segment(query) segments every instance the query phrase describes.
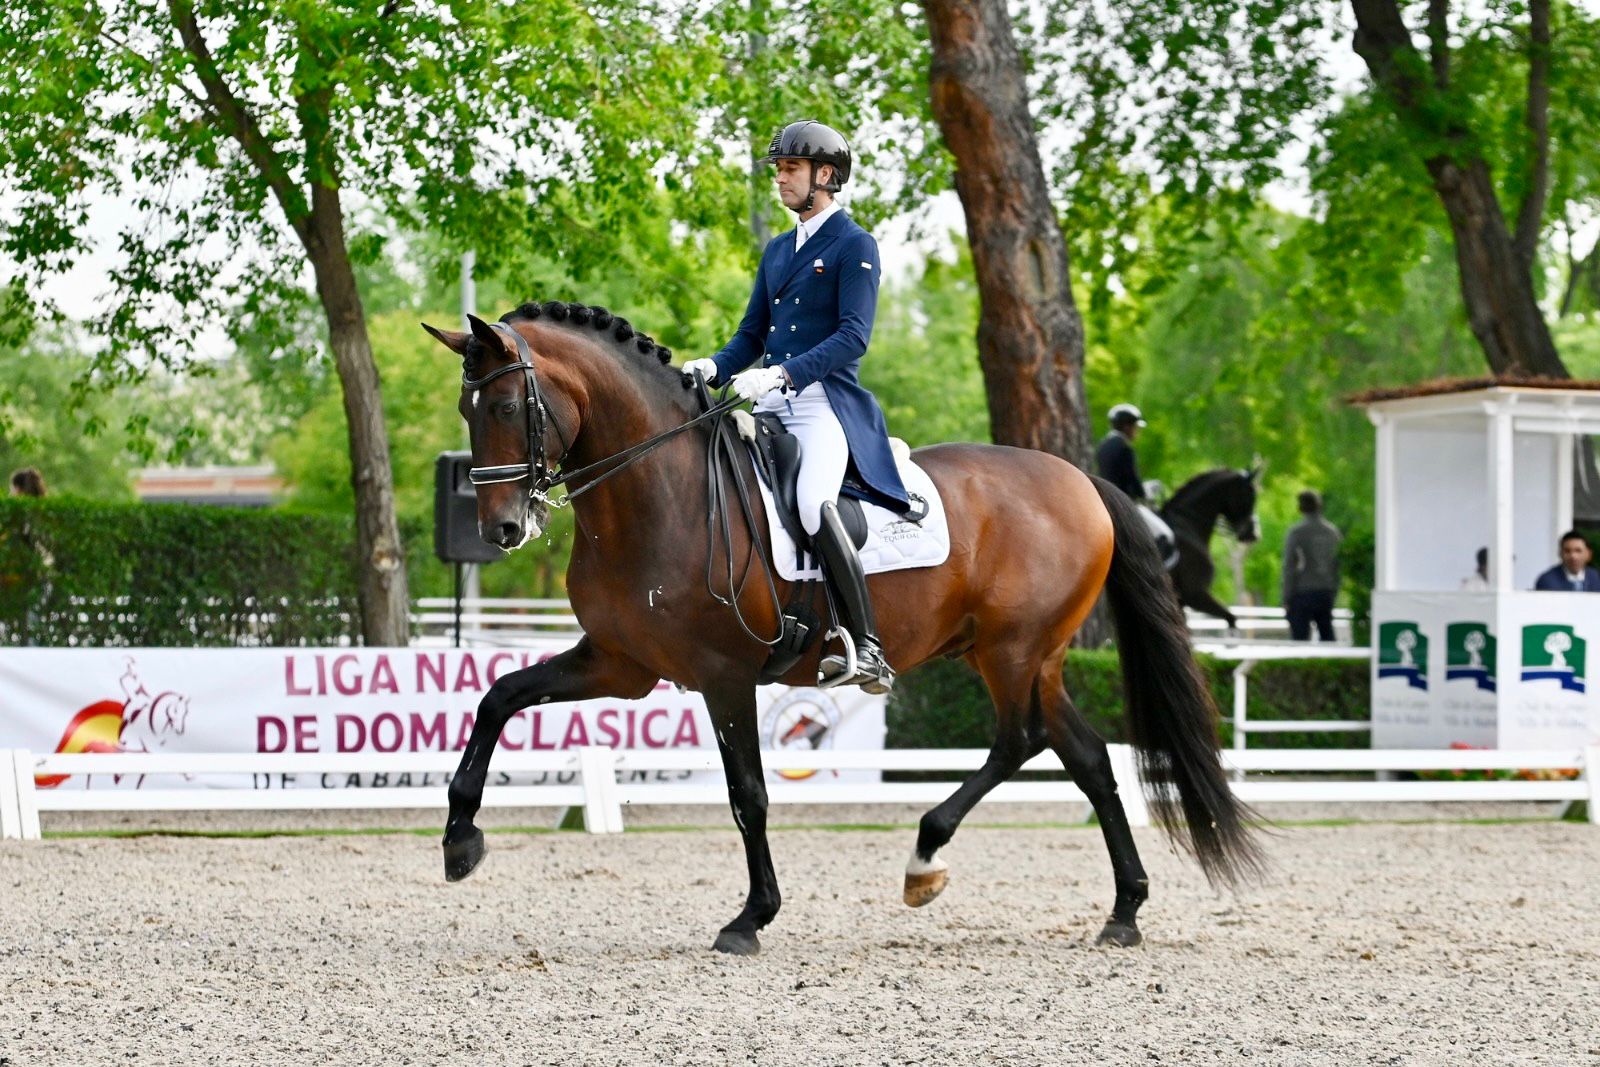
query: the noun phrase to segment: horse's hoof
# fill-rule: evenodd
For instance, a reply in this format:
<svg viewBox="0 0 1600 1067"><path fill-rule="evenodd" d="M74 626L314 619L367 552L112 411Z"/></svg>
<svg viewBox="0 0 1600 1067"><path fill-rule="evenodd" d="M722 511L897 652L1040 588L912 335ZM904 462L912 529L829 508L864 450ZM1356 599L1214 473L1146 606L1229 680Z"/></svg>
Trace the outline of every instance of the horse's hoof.
<svg viewBox="0 0 1600 1067"><path fill-rule="evenodd" d="M948 883L948 870L938 869L915 873L907 873L904 884L903 897L905 903L912 908L924 906L939 896Z"/></svg>
<svg viewBox="0 0 1600 1067"><path fill-rule="evenodd" d="M754 933L747 934L726 929L720 932L713 945L715 951L737 956L756 956L760 951L759 940Z"/></svg>
<svg viewBox="0 0 1600 1067"><path fill-rule="evenodd" d="M1142 935L1136 926L1111 920L1107 922L1096 941L1097 946L1134 947L1142 944Z"/></svg>
<svg viewBox="0 0 1600 1067"><path fill-rule="evenodd" d="M463 880L475 870L482 861L486 850L482 831L474 826L469 836L459 841L444 843L444 854L445 874L447 881L456 882Z"/></svg>

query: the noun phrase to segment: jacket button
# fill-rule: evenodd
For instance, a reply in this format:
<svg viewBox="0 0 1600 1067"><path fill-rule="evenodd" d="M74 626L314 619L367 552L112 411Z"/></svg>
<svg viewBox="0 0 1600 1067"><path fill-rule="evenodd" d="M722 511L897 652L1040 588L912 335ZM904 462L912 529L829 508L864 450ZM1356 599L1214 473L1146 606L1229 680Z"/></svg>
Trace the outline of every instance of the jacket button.
<svg viewBox="0 0 1600 1067"><path fill-rule="evenodd" d="M784 358L787 359L792 358L792 354L790 353L785 353L785 354Z"/></svg>
<svg viewBox="0 0 1600 1067"><path fill-rule="evenodd" d="M769 333L775 331L775 325L769 325Z"/></svg>
<svg viewBox="0 0 1600 1067"><path fill-rule="evenodd" d="M792 324L790 327L791 332L795 332L797 330L797 326Z"/></svg>
<svg viewBox="0 0 1600 1067"><path fill-rule="evenodd" d="M774 304L776 305L781 303L781 298L775 298L774 300Z"/></svg>
<svg viewBox="0 0 1600 1067"><path fill-rule="evenodd" d="M801 302L799 297L795 297L793 302L797 305Z"/></svg>

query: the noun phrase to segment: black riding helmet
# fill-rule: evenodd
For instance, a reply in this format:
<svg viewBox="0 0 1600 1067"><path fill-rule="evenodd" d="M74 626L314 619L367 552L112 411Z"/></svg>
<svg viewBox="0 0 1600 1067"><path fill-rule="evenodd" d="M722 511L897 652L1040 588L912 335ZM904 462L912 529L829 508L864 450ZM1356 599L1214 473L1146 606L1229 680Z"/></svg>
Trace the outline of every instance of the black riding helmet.
<svg viewBox="0 0 1600 1067"><path fill-rule="evenodd" d="M841 133L815 120L800 120L787 124L772 138L767 155L759 159L759 163L774 164L781 159L804 159L812 162L812 193L800 211L810 210L816 188L835 193L849 180L852 160L850 147ZM833 176L828 183L819 185L815 181L816 165L827 164L833 168Z"/></svg>

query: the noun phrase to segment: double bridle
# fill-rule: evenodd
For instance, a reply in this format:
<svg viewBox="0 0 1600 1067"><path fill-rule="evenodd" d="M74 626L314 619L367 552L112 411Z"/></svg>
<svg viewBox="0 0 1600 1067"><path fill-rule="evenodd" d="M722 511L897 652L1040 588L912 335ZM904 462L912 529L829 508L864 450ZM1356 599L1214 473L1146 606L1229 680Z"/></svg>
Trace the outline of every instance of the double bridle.
<svg viewBox="0 0 1600 1067"><path fill-rule="evenodd" d="M475 380L463 371L462 387L476 391L508 373L523 372L525 388L523 403L526 414L529 459L522 463L470 468L469 479L474 486L529 480L529 498L552 507L566 507L577 497L595 487L674 436L702 422L719 416L743 402L737 397L731 397L690 420L592 464L570 471L558 471L573 446L544 398L534 364L532 351L522 334L503 323L491 323L493 329L514 341L518 359ZM569 489L562 499L551 501L549 491L615 463L614 467L577 489ZM547 424L554 429L562 450L552 465L548 460L544 443Z"/></svg>

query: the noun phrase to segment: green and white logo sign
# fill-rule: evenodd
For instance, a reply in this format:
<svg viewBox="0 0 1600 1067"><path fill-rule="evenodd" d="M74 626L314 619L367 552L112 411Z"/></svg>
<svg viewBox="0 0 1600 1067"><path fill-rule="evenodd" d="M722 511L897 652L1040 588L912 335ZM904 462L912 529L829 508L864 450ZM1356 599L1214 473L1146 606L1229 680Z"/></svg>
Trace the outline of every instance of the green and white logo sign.
<svg viewBox="0 0 1600 1067"><path fill-rule="evenodd" d="M1381 622L1379 629L1379 653L1377 674L1379 679L1395 677L1405 679L1410 687L1427 690L1427 670L1428 640L1422 633L1418 623L1411 621Z"/></svg>
<svg viewBox="0 0 1600 1067"><path fill-rule="evenodd" d="M1447 625L1447 648L1446 681L1465 680L1472 681L1478 689L1490 692L1496 692L1496 675L1497 643L1486 624L1475 622L1452 622Z"/></svg>
<svg viewBox="0 0 1600 1067"><path fill-rule="evenodd" d="M1557 680L1562 688L1580 693L1585 692L1586 656L1586 641L1576 636L1571 625L1528 625L1523 627L1521 680L1525 681L1544 680Z"/></svg>

